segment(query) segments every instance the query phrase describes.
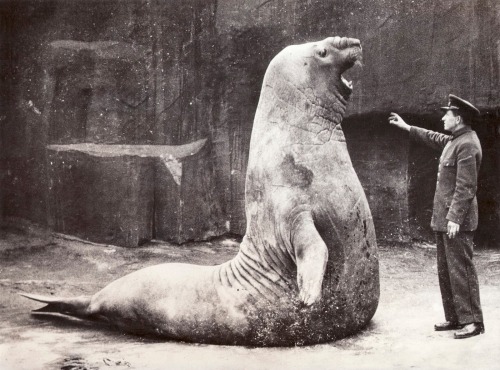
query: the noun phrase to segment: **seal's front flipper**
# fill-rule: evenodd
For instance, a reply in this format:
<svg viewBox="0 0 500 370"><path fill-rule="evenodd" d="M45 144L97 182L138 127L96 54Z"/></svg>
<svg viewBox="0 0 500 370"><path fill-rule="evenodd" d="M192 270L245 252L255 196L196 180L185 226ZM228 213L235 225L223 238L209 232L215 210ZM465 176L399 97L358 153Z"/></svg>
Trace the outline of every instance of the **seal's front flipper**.
<svg viewBox="0 0 500 370"><path fill-rule="evenodd" d="M321 292L324 275L328 258L328 250L325 243L319 234L315 226L310 212L304 211L295 220L292 226L291 241L295 253L297 268L297 280L299 291L299 297L302 302L309 306L318 302L321 298Z"/></svg>

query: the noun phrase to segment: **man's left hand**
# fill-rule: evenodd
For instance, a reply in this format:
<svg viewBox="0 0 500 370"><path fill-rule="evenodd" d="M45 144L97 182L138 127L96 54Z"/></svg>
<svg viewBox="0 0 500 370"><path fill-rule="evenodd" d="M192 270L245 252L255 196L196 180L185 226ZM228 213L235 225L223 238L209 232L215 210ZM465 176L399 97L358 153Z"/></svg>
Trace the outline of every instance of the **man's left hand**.
<svg viewBox="0 0 500 370"><path fill-rule="evenodd" d="M460 229L460 225L452 221L448 221L447 228L447 234L450 239L454 238L458 233Z"/></svg>

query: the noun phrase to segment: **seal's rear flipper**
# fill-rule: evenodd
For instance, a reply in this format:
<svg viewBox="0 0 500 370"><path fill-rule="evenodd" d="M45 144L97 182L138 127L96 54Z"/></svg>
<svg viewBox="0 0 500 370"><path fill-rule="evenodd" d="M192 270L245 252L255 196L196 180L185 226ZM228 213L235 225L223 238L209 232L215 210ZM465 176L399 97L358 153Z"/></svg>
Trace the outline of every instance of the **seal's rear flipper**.
<svg viewBox="0 0 500 370"><path fill-rule="evenodd" d="M87 317L91 314L89 308L91 296L83 296L72 298L51 297L33 294L19 293L20 295L32 300L48 304L40 309L33 310L32 313L59 313L79 317Z"/></svg>

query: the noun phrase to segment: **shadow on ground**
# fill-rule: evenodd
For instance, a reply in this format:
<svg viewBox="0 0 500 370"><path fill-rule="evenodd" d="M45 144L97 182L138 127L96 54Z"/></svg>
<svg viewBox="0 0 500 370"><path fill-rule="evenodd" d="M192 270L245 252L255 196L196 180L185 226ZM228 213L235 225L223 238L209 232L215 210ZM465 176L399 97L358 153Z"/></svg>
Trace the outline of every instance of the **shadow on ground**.
<svg viewBox="0 0 500 370"><path fill-rule="evenodd" d="M94 293L112 280L143 267L165 262L183 262L212 265L228 260L236 254L239 244L235 238L222 238L210 242L192 243L181 246L153 242L136 249L97 245L32 228L19 230L11 227L0 229L0 370L33 369L235 369L451 369L499 369L500 358L500 252L484 250L476 251L475 260L479 275L486 330L486 334L464 340L453 340L453 332L433 332L433 324L443 319L436 269L435 249L427 245L399 247L380 246L381 284L381 300L374 318L365 330L355 335L335 342L312 346L285 348L260 348L207 345L165 341L123 334L101 324L56 316L30 315L30 310L40 307L38 303L20 297L17 293L28 292L66 296Z"/></svg>

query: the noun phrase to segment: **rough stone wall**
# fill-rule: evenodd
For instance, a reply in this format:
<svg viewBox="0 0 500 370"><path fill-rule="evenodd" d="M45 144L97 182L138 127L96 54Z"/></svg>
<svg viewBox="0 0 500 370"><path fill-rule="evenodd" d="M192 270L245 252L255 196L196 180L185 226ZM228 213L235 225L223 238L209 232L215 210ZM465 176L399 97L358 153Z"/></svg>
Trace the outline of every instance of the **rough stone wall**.
<svg viewBox="0 0 500 370"><path fill-rule="evenodd" d="M120 194L107 202L99 198L99 192L112 195L114 178L116 189L142 189L144 180L143 173L160 183L172 174L164 174L164 167L125 156L110 162L118 164L115 177L105 159L84 154L79 161L60 150L48 156L46 147L55 144L68 145L81 143L145 145L152 144L177 146L192 143L199 139L211 139L213 97L218 95L212 93L215 64L211 61L213 52L213 2L107 1L25 1L20 2L1 2L0 7L5 34L2 44L2 59L7 67L3 75L9 101L2 124L4 143L3 215L26 218L83 236L93 240L128 245L138 244L141 240L163 234L168 227L156 224L157 230L146 230L165 215L157 214L146 220L142 216L150 208L160 214L165 207L186 223L178 228L184 229L185 235L163 235L166 240L184 241L227 232L225 221L220 216L222 190L214 172L212 144L196 165L178 162L181 177L176 190L169 186L164 190L175 204L164 205L159 197L155 208L148 203L155 198L155 192L131 192L131 207L107 207L118 202ZM59 184L64 181L65 158L73 172L84 174L74 192L82 196L71 199L71 192ZM119 228L139 231L138 236L118 235ZM121 210L119 219L127 220L120 227L109 209ZM201 196L193 200L202 187L210 196L210 201ZM93 193L84 189L97 183L101 186ZM197 169L202 162L207 165L207 171ZM200 231L190 231L196 220ZM83 217L92 209L96 215ZM56 213L61 205L68 209ZM213 225L212 230L205 230L205 225ZM99 218L107 227L95 222ZM81 217L81 227L75 222ZM145 209L137 210L142 202Z"/></svg>
<svg viewBox="0 0 500 370"><path fill-rule="evenodd" d="M103 144L180 145L207 138L211 144L207 157L212 166L214 187L228 231L244 233L244 184L251 128L265 69L273 56L286 45L336 35L345 35L362 39L365 68L350 70L355 88L349 107L345 128L354 165L369 197L379 238L394 240L431 237L428 229L429 193L433 192L433 170L435 156L406 142L405 136L384 125L387 113L397 111L421 126L439 128L439 112L435 109L444 103L449 91L468 98L482 109L484 126L483 143L487 148L481 189L486 218L498 232L499 208L498 170L498 136L500 36L500 3L494 0L378 0L374 1L306 0L143 0L71 1L28 0L0 2L2 103L0 107L3 215L21 217L45 224L49 218L46 145L90 142Z"/></svg>
<svg viewBox="0 0 500 370"><path fill-rule="evenodd" d="M363 186L369 202L378 237L392 241L404 241L408 240L410 230L408 220L409 207L408 200L408 158L409 154L407 136L393 127L387 127L387 115L378 113L352 116L345 119L343 125L347 144L354 167Z"/></svg>

